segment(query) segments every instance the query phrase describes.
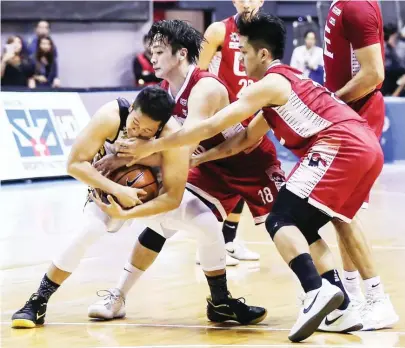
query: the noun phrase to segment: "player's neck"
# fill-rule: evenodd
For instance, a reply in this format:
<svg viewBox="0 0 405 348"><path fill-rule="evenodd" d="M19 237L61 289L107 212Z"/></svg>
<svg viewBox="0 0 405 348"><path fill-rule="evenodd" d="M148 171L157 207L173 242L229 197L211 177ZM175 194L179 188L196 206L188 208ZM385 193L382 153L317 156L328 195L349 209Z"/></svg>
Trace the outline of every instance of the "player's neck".
<svg viewBox="0 0 405 348"><path fill-rule="evenodd" d="M171 94L175 97L182 87L185 81L190 70L190 69L194 66L188 63L184 63L180 65L178 69L173 69L167 77L166 80L168 81Z"/></svg>

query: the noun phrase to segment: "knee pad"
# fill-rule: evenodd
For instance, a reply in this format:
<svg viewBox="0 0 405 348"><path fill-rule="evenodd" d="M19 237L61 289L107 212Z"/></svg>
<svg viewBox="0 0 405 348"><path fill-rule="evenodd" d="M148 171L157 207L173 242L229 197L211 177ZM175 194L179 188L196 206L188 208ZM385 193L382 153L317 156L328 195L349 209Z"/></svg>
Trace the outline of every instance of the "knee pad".
<svg viewBox="0 0 405 348"><path fill-rule="evenodd" d="M270 235L272 239L273 241L275 236L275 235L279 229L285 226L296 226L296 224L290 216L281 212L271 212L267 218L265 222L266 229Z"/></svg>
<svg viewBox="0 0 405 348"><path fill-rule="evenodd" d="M166 239L166 238L162 236L153 230L147 227L144 230L139 236L138 239L139 243L144 247L158 253L161 251L165 243Z"/></svg>
<svg viewBox="0 0 405 348"><path fill-rule="evenodd" d="M231 214L241 214L244 206L244 201L245 200L241 199L239 201L232 211Z"/></svg>

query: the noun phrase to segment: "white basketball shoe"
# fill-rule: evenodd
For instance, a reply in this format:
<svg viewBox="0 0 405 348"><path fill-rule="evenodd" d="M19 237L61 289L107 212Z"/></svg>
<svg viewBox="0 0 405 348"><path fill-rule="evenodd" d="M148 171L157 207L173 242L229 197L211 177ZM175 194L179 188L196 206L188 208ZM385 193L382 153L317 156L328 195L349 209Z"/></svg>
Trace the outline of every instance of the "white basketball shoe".
<svg viewBox="0 0 405 348"><path fill-rule="evenodd" d="M255 261L260 259L260 255L259 254L248 249L242 242L234 240L235 241L226 243L225 247L228 255L233 258L240 260L251 261Z"/></svg>
<svg viewBox="0 0 405 348"><path fill-rule="evenodd" d="M109 320L117 318L121 318L125 317L126 313L125 308L125 300L122 294L119 289L116 288L108 290L102 290L97 292L97 295L104 298L89 306L88 309L88 316L91 318Z"/></svg>
<svg viewBox="0 0 405 348"><path fill-rule="evenodd" d="M366 302L363 306L360 314L362 318L363 324L363 331L367 331L376 330L387 328L391 328L399 321L399 317L395 311L388 295L383 293L373 292L372 290L366 293Z"/></svg>
<svg viewBox="0 0 405 348"><path fill-rule="evenodd" d="M302 307L299 312L298 319L292 328L288 337L293 342L299 342L304 340L313 334L318 328L326 316L339 307L344 300L344 296L342 292L338 287L331 284L326 280L322 278L322 286L318 289L310 291L302 296Z"/></svg>
<svg viewBox="0 0 405 348"><path fill-rule="evenodd" d="M351 301L347 309L343 310L336 309L328 315L324 319L318 329L320 331L328 332L345 333L361 330L363 327L362 320L358 309Z"/></svg>

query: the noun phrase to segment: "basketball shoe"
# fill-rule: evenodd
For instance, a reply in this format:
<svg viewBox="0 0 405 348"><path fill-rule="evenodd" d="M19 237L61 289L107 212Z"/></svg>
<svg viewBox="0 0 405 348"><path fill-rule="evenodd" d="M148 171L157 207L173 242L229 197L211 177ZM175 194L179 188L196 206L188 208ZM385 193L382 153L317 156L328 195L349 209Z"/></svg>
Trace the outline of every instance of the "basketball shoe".
<svg viewBox="0 0 405 348"><path fill-rule="evenodd" d="M363 327L362 320L358 309L351 301L347 309L343 310L336 309L324 318L317 331L344 333L361 330Z"/></svg>
<svg viewBox="0 0 405 348"><path fill-rule="evenodd" d="M366 293L366 301L361 310L361 315L363 323L363 331L379 330L385 328L390 328L399 321L399 317L395 311L388 295L371 290Z"/></svg>
<svg viewBox="0 0 405 348"><path fill-rule="evenodd" d="M34 292L26 303L23 308L14 313L12 317L12 328L33 328L39 325L43 325L46 313L47 301L41 296Z"/></svg>
<svg viewBox="0 0 405 348"><path fill-rule="evenodd" d="M235 259L240 260L251 261L255 261L260 259L260 255L259 254L248 249L244 244L239 241L234 241L226 243L225 247L227 252L227 255Z"/></svg>
<svg viewBox="0 0 405 348"><path fill-rule="evenodd" d="M125 300L122 294L119 289L116 288L108 290L102 290L97 292L97 295L104 298L89 306L88 309L88 316L91 318L109 320L117 318L121 318L125 317L126 313L125 308Z"/></svg>
<svg viewBox="0 0 405 348"><path fill-rule="evenodd" d="M326 280L322 278L322 286L318 289L310 291L304 294L301 299L302 303L302 308L299 312L298 318L296 322L293 326L288 337L293 342L299 342L311 336L318 328L326 316L340 306L344 300L344 296L342 292L338 287L331 284Z"/></svg>
<svg viewBox="0 0 405 348"><path fill-rule="evenodd" d="M267 315L267 311L265 308L247 305L244 298L239 298L235 299L229 294L227 299L222 302L223 303L215 304L213 303L211 297L207 297L207 316L210 321L220 323L227 321L236 321L243 325L256 324L264 320Z"/></svg>

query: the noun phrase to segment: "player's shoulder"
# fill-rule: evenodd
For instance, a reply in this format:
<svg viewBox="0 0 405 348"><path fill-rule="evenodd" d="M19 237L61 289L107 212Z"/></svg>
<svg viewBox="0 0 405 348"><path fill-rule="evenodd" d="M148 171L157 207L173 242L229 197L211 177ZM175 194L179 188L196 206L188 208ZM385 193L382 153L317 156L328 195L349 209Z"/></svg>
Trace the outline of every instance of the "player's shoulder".
<svg viewBox="0 0 405 348"><path fill-rule="evenodd" d="M216 41L223 41L225 37L226 31L226 26L224 22L220 21L216 22L214 22L208 26L208 27L205 32L204 36L209 39L213 39Z"/></svg>
<svg viewBox="0 0 405 348"><path fill-rule="evenodd" d="M114 128L119 128L121 122L120 111L120 105L117 99L111 101L106 103L100 107L94 116L97 119L98 123L102 123L103 124L107 127ZM128 102L128 106L129 108L129 104Z"/></svg>
<svg viewBox="0 0 405 348"><path fill-rule="evenodd" d="M227 92L227 87L218 77L213 74L206 72L203 73L192 89L192 93L195 94L206 97L207 96L211 96L217 94L221 95Z"/></svg>
<svg viewBox="0 0 405 348"><path fill-rule="evenodd" d="M342 6L343 16L348 17L346 16L363 15L367 13L376 13L379 9L378 5L376 1L369 0L363 1L357 1L352 0L348 1L341 1Z"/></svg>

